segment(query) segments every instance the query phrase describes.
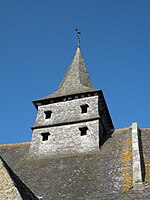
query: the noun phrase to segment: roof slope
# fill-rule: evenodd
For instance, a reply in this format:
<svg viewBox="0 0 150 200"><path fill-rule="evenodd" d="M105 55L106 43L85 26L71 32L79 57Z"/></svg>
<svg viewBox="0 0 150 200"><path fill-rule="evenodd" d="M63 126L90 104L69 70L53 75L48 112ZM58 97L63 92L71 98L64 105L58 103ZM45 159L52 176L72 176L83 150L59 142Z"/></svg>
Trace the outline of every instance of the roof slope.
<svg viewBox="0 0 150 200"><path fill-rule="evenodd" d="M121 130L116 130L111 137L105 140L99 151L92 153L72 155L57 157L49 157L37 160L29 159L27 156L30 144L17 146L7 146L0 148L0 151L6 161L26 185L33 191L36 196L40 196L42 200L70 200L74 199L79 200L97 200L101 199L106 200L132 200L136 199L149 200L149 191L142 191L141 193L132 191L132 157L131 136L131 132L130 128Z"/></svg>
<svg viewBox="0 0 150 200"><path fill-rule="evenodd" d="M75 55L69 68L63 80L58 89L55 93L49 95L39 100L44 100L48 99L53 98L64 96L81 93L93 91L95 91L95 90L92 85L92 83L88 74L88 72L83 59L80 49L80 47L78 47L76 51Z"/></svg>
<svg viewBox="0 0 150 200"><path fill-rule="evenodd" d="M26 200L35 200L37 199L33 193L31 191L18 177L11 169L1 157L0 158L0 193L0 199L5 200L5 199Z"/></svg>

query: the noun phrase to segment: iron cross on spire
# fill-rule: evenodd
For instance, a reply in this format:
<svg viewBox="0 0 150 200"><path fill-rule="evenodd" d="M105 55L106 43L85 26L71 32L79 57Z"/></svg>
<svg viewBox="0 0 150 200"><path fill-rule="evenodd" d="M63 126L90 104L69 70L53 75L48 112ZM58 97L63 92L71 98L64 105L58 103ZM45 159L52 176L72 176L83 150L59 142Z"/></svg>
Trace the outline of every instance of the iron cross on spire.
<svg viewBox="0 0 150 200"><path fill-rule="evenodd" d="M80 47L80 37L81 33L79 29L75 29L76 33L77 31L78 43L78 47Z"/></svg>

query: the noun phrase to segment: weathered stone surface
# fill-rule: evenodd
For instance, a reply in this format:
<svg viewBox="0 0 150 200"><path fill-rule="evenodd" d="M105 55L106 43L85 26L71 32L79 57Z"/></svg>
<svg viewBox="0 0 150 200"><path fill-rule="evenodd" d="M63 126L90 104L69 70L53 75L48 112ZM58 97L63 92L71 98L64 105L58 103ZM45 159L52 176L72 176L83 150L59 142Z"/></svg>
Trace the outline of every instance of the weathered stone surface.
<svg viewBox="0 0 150 200"><path fill-rule="evenodd" d="M139 143L140 136L139 135L139 130L136 122L132 123L132 148L133 164L133 188L136 189L142 189L142 177L141 160L140 152Z"/></svg>
<svg viewBox="0 0 150 200"><path fill-rule="evenodd" d="M0 156L0 200L37 200L36 196L32 193L32 192L18 177L7 164Z"/></svg>
<svg viewBox="0 0 150 200"><path fill-rule="evenodd" d="M99 100L99 96L86 97L79 99L75 99L68 101L50 104L38 107L38 112L37 117L35 123L33 127L32 140L32 144L30 150L30 156L46 156L54 154L61 154L81 152L87 152L99 149L100 138L103 133L100 128L100 123ZM85 127L87 128L87 134L82 137L80 129ZM43 134L45 133L49 133L48 140L42 142ZM51 111L51 117L48 119L45 118L45 111ZM86 113L82 113L81 106L86 105L88 106Z"/></svg>
<svg viewBox="0 0 150 200"><path fill-rule="evenodd" d="M33 130L32 137L32 144L30 148L30 156L46 156L54 154L73 154L78 152L80 153L87 152L95 150L99 150L99 139L100 135L99 130L99 120L93 120L93 121L78 123L73 124L69 125L58 126L46 128L42 128ZM42 135L40 134L47 132L51 133L50 134L49 139L46 141L42 141ZM88 127L87 134L82 136L81 137L81 133L79 129L83 127Z"/></svg>
<svg viewBox="0 0 150 200"><path fill-rule="evenodd" d="M4 165L2 160L0 158L0 199L3 200L8 200L6 199L13 200L22 200L21 196L16 187L15 186L14 182L13 181L7 171Z"/></svg>
<svg viewBox="0 0 150 200"><path fill-rule="evenodd" d="M60 124L73 122L75 123L80 122L84 120L90 120L101 117L100 116L99 113L99 101L98 96L94 96L92 97L88 97L75 100L74 98L74 100L62 102L50 104L38 107L38 111L34 126L33 127L33 128L43 126L47 126L58 125ZM87 110L87 113L83 113L81 112L81 108L80 106L84 105L86 104L89 106ZM48 110L52 111L52 113L50 119L45 119L45 111L50 111Z"/></svg>
<svg viewBox="0 0 150 200"><path fill-rule="evenodd" d="M142 129L140 130L142 141L141 139L142 147L140 150L143 152L142 162L143 162L142 168L143 176L145 190L150 191L150 128L144 128L146 129Z"/></svg>

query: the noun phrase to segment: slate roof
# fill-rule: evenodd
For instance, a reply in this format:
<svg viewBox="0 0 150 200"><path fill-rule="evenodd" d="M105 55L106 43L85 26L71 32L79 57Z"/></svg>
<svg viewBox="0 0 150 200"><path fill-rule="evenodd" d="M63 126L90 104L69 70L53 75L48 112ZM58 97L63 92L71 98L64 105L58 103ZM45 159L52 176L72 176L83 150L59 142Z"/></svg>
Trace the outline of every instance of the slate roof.
<svg viewBox="0 0 150 200"><path fill-rule="evenodd" d="M92 83L88 74L87 67L86 69L85 63L82 56L81 51L79 46L76 51L75 55L63 80L58 89L55 93L50 94L47 96L41 99L33 101L34 104L39 101L48 100L46 99L56 98L69 95L77 94L81 93L97 91L97 90L93 88Z"/></svg>
<svg viewBox="0 0 150 200"><path fill-rule="evenodd" d="M150 190L149 186L150 182L149 178L150 166L147 164L145 180L147 184L144 190L140 191L136 191L132 190L132 159L131 136L131 127L128 128L116 130L113 134L108 137L103 139L100 150L92 153L71 155L56 157L48 157L35 160L28 157L28 154L30 143L19 144L15 145L0 145L0 153L4 159L19 177L34 193L37 197L41 197L42 200L81 200L122 200L149 200ZM141 131L143 145L149 145L145 140L149 140L150 130L143 131L143 128ZM146 162L149 163L149 152L146 150L147 146L143 147L144 159L147 158Z"/></svg>

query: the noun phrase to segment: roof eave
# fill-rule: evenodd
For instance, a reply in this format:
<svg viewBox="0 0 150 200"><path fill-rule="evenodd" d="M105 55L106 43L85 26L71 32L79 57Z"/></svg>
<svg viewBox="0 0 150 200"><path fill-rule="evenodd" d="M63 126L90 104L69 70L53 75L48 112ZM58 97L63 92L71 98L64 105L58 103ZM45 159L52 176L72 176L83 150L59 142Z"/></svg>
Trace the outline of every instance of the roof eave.
<svg viewBox="0 0 150 200"><path fill-rule="evenodd" d="M50 97L50 96L45 98L32 101L32 102L36 108L37 110L39 105L40 106L56 102L58 102L62 101L66 98L70 98L72 97L85 95L85 96L87 95L88 97L88 94L94 95L95 93L95 96L97 92L97 94L101 91L103 90L97 89L93 89L93 90L85 92L72 93L72 94L65 95L61 95L54 97Z"/></svg>

